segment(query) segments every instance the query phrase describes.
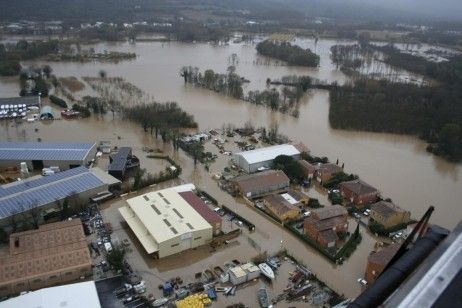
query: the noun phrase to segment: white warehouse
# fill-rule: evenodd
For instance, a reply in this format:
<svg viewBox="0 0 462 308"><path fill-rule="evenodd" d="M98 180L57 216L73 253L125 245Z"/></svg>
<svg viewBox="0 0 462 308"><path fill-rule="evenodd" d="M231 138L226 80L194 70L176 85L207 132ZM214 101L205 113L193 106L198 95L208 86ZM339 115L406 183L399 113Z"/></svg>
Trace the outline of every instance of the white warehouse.
<svg viewBox="0 0 462 308"><path fill-rule="evenodd" d="M212 227L173 187L154 192L147 193L127 200L127 205L118 209L119 211L148 254L161 258L181 252L188 249L208 244L212 239L213 234Z"/></svg>
<svg viewBox="0 0 462 308"><path fill-rule="evenodd" d="M292 156L296 159L300 159L300 155L302 151L296 146L289 144L281 144L283 145L278 145L237 153L234 156L234 160L237 166L243 170L248 173L252 173L264 169L269 169L273 167L273 161L277 156L282 155Z"/></svg>

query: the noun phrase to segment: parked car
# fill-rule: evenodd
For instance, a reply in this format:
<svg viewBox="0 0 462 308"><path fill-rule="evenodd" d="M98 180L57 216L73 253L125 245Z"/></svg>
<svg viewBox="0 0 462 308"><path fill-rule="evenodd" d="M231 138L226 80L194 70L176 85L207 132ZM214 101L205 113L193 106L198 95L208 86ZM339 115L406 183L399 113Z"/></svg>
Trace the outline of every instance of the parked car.
<svg viewBox="0 0 462 308"><path fill-rule="evenodd" d="M244 226L243 225L243 222L239 220L235 220L235 224L239 226L240 227Z"/></svg>
<svg viewBox="0 0 462 308"><path fill-rule="evenodd" d="M309 217L311 214L311 212L309 211L305 211L303 214L304 217Z"/></svg>
<svg viewBox="0 0 462 308"><path fill-rule="evenodd" d="M362 278L358 278L357 281L359 283L364 286L368 285L367 284L367 281L366 280Z"/></svg>
<svg viewBox="0 0 462 308"><path fill-rule="evenodd" d="M365 216L369 216L369 214L366 210L363 214Z"/></svg>

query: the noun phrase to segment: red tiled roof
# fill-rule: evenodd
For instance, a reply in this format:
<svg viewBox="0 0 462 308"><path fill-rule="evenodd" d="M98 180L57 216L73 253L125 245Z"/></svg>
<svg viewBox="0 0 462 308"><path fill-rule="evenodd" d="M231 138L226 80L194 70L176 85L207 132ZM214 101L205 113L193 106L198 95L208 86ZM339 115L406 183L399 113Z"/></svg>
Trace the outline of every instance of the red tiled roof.
<svg viewBox="0 0 462 308"><path fill-rule="evenodd" d="M208 205L203 202L197 195L190 191L185 191L187 192L181 192L179 193L182 198L192 207L193 207L195 211L199 213L207 222L213 226L215 223L220 222L222 221L221 217L216 213L208 207Z"/></svg>

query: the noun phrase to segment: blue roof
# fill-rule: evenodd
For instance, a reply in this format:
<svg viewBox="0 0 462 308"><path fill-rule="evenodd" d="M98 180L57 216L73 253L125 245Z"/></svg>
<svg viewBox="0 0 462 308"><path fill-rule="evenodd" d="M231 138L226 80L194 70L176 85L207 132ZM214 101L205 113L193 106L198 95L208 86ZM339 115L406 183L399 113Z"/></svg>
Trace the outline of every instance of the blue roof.
<svg viewBox="0 0 462 308"><path fill-rule="evenodd" d="M89 152L96 143L76 143L42 142L0 142L0 160L13 160L15 161L26 160L66 161L84 161Z"/></svg>
<svg viewBox="0 0 462 308"><path fill-rule="evenodd" d="M33 208L42 206L65 198L74 194L78 194L105 185L101 179L88 169L84 167L75 168L48 176L35 178L0 186L0 219L8 217L13 214L23 212Z"/></svg>

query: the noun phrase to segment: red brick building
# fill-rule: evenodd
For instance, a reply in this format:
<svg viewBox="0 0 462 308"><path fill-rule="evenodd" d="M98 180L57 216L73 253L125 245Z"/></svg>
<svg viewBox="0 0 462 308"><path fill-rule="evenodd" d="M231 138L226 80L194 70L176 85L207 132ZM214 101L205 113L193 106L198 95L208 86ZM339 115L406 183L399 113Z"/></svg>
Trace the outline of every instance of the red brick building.
<svg viewBox="0 0 462 308"><path fill-rule="evenodd" d="M396 253L400 246L399 244L393 244L388 246L377 252L373 252L369 255L364 278L367 282L369 284L373 283L376 279L379 276L386 266L391 260Z"/></svg>
<svg viewBox="0 0 462 308"><path fill-rule="evenodd" d="M350 204L360 207L364 206L364 205L376 202L378 198L379 192L378 190L365 182L359 179L351 181L345 182L340 184L340 192L343 198Z"/></svg>
<svg viewBox="0 0 462 308"><path fill-rule="evenodd" d="M348 218L347 220L348 213L346 209L339 205L334 205L332 206L327 206L323 208L312 211L311 217L305 218L304 227L304 231L307 236L318 243L322 246L328 248L337 246L340 240L337 234L340 232L346 232L348 229Z"/></svg>

